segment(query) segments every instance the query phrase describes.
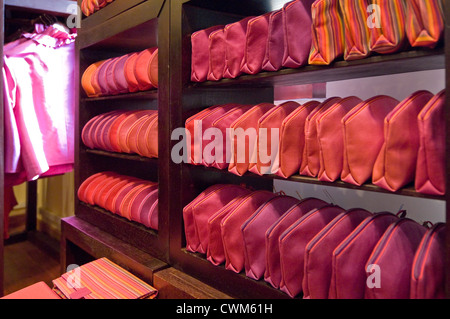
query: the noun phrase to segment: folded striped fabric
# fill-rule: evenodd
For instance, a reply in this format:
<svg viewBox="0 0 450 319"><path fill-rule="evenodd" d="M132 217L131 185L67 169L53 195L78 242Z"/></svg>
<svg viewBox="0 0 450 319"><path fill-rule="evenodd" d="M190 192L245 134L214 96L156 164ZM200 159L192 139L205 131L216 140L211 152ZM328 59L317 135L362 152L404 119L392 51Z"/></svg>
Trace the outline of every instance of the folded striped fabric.
<svg viewBox="0 0 450 319"><path fill-rule="evenodd" d="M383 54L387 54L394 53L403 48L406 42L405 19L405 7L404 0L372 0L372 3L367 10L370 11L368 21L370 36L370 47L371 51Z"/></svg>
<svg viewBox="0 0 450 319"><path fill-rule="evenodd" d="M157 295L158 291L153 287L138 278L106 258L101 258L69 271L53 281L54 286L53 289L62 299L154 299Z"/></svg>
<svg viewBox="0 0 450 319"><path fill-rule="evenodd" d="M339 0L316 0L312 6L312 44L309 59L309 64L318 65L328 65L336 59L342 56L344 52L344 37L343 20L339 11Z"/></svg>
<svg viewBox="0 0 450 319"><path fill-rule="evenodd" d="M427 47L434 48L439 41L443 34L444 29L443 4L442 0L410 0L406 2L406 34L412 47Z"/></svg>
<svg viewBox="0 0 450 319"><path fill-rule="evenodd" d="M367 23L368 18L367 9L369 5L369 0L339 0L344 26L344 35L345 39L344 56L344 60L353 60L365 58L370 54L369 41L369 29Z"/></svg>

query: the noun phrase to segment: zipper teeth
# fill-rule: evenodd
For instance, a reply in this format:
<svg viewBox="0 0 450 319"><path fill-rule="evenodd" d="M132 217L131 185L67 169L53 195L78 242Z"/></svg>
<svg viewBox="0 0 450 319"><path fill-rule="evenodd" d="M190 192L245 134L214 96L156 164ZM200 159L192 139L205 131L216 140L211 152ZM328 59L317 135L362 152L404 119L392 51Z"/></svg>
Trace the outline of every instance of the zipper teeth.
<svg viewBox="0 0 450 319"><path fill-rule="evenodd" d="M430 115L435 108L437 101L438 103L440 99L445 96L445 93L441 93L436 96L431 100L429 101L430 105L426 111L426 112L422 117L423 121L424 120L428 119Z"/></svg>
<svg viewBox="0 0 450 319"><path fill-rule="evenodd" d="M408 100L398 106L397 110L392 113L391 112L391 116L386 117L386 121L389 122L395 120L399 115L399 114L416 100L422 96L423 94L424 93L420 93L413 96L411 100L408 99Z"/></svg>
<svg viewBox="0 0 450 319"><path fill-rule="evenodd" d="M424 267L423 261L426 256L428 255L430 247L430 245L432 241L438 234L439 228L435 228L430 235L425 237L425 239L421 244L418 249L420 253L415 257L418 257L414 260L413 265L415 265L413 272L414 279L418 279L422 274Z"/></svg>
<svg viewBox="0 0 450 319"><path fill-rule="evenodd" d="M364 100L360 105L360 107L356 107L356 109L347 114L348 115L344 118L346 123L347 123L354 119L357 115L368 107L373 103L384 98L386 96L378 96L364 102Z"/></svg>
<svg viewBox="0 0 450 319"><path fill-rule="evenodd" d="M249 118L251 114L252 114L258 111L258 108L255 107L254 109L250 110L247 112L246 113L243 117L238 120L237 122L233 123L232 127L234 128L240 124L245 120Z"/></svg>
<svg viewBox="0 0 450 319"><path fill-rule="evenodd" d="M233 212L234 212L241 207L253 197L258 193L266 192L264 191L257 191L255 192L250 194L239 203L240 204L236 206L230 214L228 214L222 222L224 225L228 219L231 218Z"/></svg>
<svg viewBox="0 0 450 319"><path fill-rule="evenodd" d="M385 245L386 243L390 241L395 232L395 231L399 226L399 225L405 221L406 220L400 220L400 221L390 226L390 228L385 232L386 236L383 236L382 240L383 241L379 242L368 261L371 261L371 264L376 264L378 260L382 255L387 245Z"/></svg>

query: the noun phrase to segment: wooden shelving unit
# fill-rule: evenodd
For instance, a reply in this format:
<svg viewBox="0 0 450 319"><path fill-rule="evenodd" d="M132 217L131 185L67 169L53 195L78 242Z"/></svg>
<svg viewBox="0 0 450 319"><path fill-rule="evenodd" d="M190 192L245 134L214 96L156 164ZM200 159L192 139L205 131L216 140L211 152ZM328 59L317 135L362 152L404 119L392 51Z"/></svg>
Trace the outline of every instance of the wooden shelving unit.
<svg viewBox="0 0 450 319"><path fill-rule="evenodd" d="M245 16L261 14L281 7L287 0L232 0L228 1L186 0L134 0L128 2L117 0L115 6L108 7L83 20L77 45L80 76L89 64L101 59L119 55L157 45L159 49L159 90L108 97L87 98L80 89L77 115L76 168L75 189L89 176L99 171L114 170L121 173L159 182L159 231L150 230L98 208L76 201L76 218L88 223L108 233L119 240L156 257L178 270L193 276L233 297L244 298L287 298L287 295L273 288L263 281L257 281L213 265L203 255L186 252L182 212L183 207L209 186L218 183L246 184L256 189L272 189L276 176L259 176L249 173L240 177L224 171L185 164L175 164L171 159L171 150L178 142L171 139L173 129L183 127L186 119L195 112L215 104L233 103L252 104L274 101L274 87L326 82L427 70L446 69L446 81L450 85L450 71L447 65L450 55L450 46L444 44L434 50L412 50L390 55L379 55L352 62L338 61L327 67L309 66L298 69L284 69L277 72L265 72L255 75L244 75L236 79L226 79L216 82L190 83L190 35L195 31L211 26L236 21ZM82 144L79 134L85 123L95 115L122 107L145 109L157 109L159 116L159 159L149 159L127 154L120 154L88 149ZM292 182L313 184L383 193L391 193L370 184L359 187L341 182L327 183L298 175L287 179ZM412 187L407 187L395 194L439 200L447 202L446 215L450 219L450 195L440 196L430 196L417 193ZM450 270L450 236L447 236L447 265ZM447 30L449 29L450 13L447 9ZM446 282L450 296L450 273ZM450 32L446 32L446 43L450 43ZM450 0L444 0L446 7L450 9ZM450 113L446 121L450 128ZM447 101L447 114L450 110L450 105ZM447 141L450 150L450 137Z"/></svg>

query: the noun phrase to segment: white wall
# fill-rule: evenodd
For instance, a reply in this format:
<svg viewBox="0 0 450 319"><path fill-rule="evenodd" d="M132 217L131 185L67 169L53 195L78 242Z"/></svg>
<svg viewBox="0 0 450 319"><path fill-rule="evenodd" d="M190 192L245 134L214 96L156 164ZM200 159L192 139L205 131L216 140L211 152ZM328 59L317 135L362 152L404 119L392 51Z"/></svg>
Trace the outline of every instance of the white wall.
<svg viewBox="0 0 450 319"><path fill-rule="evenodd" d="M291 182L280 180L275 180L274 185L276 191L283 191L288 195L305 198L310 197L317 197L329 202L333 200L334 203L346 209L355 208L363 208L373 212L389 211L395 213L401 208L407 210L407 216L419 222L427 221L436 222L445 222L445 201L434 200L355 190L342 188ZM379 94L384 94L402 100L418 90L428 90L435 94L445 88L445 70L436 70L428 71L358 79L356 79L327 83L327 97L337 96L344 97L354 95L364 100Z"/></svg>

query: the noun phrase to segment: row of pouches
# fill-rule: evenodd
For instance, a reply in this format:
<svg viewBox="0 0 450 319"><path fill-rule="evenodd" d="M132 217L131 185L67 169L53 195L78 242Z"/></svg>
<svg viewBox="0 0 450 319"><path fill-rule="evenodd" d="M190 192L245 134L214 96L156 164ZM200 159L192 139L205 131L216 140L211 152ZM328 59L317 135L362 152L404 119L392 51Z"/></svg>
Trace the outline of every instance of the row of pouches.
<svg viewBox="0 0 450 319"><path fill-rule="evenodd" d="M192 50L191 71L191 81L202 82L208 80L215 81L225 78L234 78L244 73L255 74L263 71L277 71L283 67L296 68L309 64L326 65L341 57L347 60L362 59L373 53L393 53L406 47L408 41L414 47L434 47L442 37L444 26L442 0L297 0L286 3L282 9L259 16L245 18L232 24L215 26L194 32L191 37Z"/></svg>
<svg viewBox="0 0 450 319"><path fill-rule="evenodd" d="M82 87L88 97L108 96L150 90L158 87L158 48L153 47L142 51L136 52L121 56L99 61L92 64L84 71L81 81Z"/></svg>
<svg viewBox="0 0 450 319"><path fill-rule="evenodd" d="M370 298L442 298L444 294L443 278L444 270L444 224L439 224L429 229L409 219L386 212L374 214L363 209L346 210L316 198L299 199L262 190L252 191L242 186L221 184L209 187L183 209L183 213L187 250L204 254L213 265L225 264L226 269L239 273L244 270L247 276L256 280L262 279L294 298L303 293L304 298L324 299L329 298L355 299ZM377 281L371 279L372 272L367 269L372 265L377 265L381 271L376 274ZM378 289L373 289L367 282L374 284Z"/></svg>
<svg viewBox="0 0 450 319"><path fill-rule="evenodd" d="M158 230L158 185L157 183L132 177L121 175L114 172L106 171L92 175L82 182L77 192L79 200L88 204L98 206L114 214L116 214L134 222L140 223L154 230Z"/></svg>
<svg viewBox="0 0 450 319"><path fill-rule="evenodd" d="M113 152L133 154L137 154L145 157L154 158L158 158L158 111L154 110L135 110L131 111L123 110L117 110L98 115L89 120L83 128L81 136L83 142L89 149L98 149Z"/></svg>
<svg viewBox="0 0 450 319"><path fill-rule="evenodd" d="M114 1L115 0L83 0L81 4L81 10L85 16L89 16L106 6L108 4Z"/></svg>
<svg viewBox="0 0 450 319"><path fill-rule="evenodd" d="M418 91L400 102L392 97L382 95L371 98L365 101L353 96L344 98L334 97L321 102L311 101L301 105L296 102L290 101L276 106L270 103L264 103L253 106L233 104L219 105L208 108L186 119L185 127L190 139L190 163L225 169L241 177L248 171L261 175L274 173L286 179L295 174L317 178L322 181L332 182L340 179L345 182L360 186L371 179L374 184L391 191L396 191L414 181L417 192L438 195L443 195L445 191L445 124L444 119L445 91L434 95L427 91ZM210 141L214 138L206 133L209 128L215 128L222 133L222 141ZM211 151L211 144L218 146L222 142L222 147L215 147L215 151ZM270 136L278 132L279 140ZM266 155L260 156L264 149Z"/></svg>

